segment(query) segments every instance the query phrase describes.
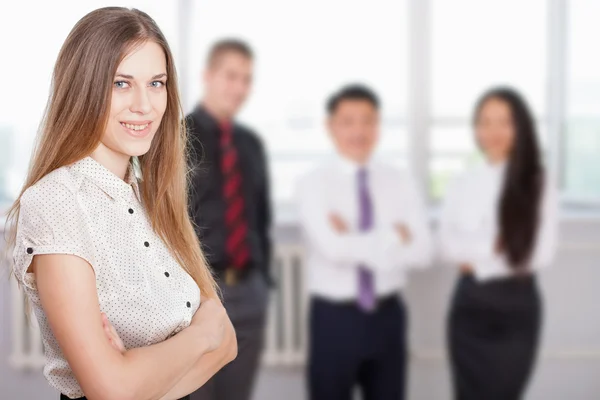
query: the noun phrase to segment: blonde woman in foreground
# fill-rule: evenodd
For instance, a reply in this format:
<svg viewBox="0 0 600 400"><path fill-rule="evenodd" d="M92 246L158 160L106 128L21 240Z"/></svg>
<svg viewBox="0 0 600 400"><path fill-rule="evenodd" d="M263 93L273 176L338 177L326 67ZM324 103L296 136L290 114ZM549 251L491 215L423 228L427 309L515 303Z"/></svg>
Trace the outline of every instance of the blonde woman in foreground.
<svg viewBox="0 0 600 400"><path fill-rule="evenodd" d="M141 11L110 7L91 12L76 24L62 47L56 63L48 106L26 184L9 214L14 252L14 273L30 300L41 328L46 357L44 372L49 383L61 393L61 399L179 399L194 391L237 355L235 332L216 294L216 287L187 214L185 145L186 141L173 58L165 38L153 20Z"/></svg>

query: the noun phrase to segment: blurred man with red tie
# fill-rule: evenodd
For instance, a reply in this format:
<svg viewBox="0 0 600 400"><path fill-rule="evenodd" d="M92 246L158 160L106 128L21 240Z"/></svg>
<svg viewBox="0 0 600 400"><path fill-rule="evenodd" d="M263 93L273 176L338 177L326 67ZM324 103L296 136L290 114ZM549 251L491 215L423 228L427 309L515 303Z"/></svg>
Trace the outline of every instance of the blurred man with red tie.
<svg viewBox="0 0 600 400"><path fill-rule="evenodd" d="M224 305L235 328L238 342L238 357L191 396L191 400L250 400L262 348L268 295L269 269L271 250L270 230L271 212L266 158L263 146L257 135L249 129L235 122L234 118L246 99L252 85L253 54L248 45L241 41L228 39L217 42L209 52L204 79L204 97L196 109L186 118L191 144L190 163L193 169L190 192L190 212L195 224L200 241L222 291Z"/></svg>
<svg viewBox="0 0 600 400"><path fill-rule="evenodd" d="M407 318L401 292L405 282L408 268L416 265L427 266L431 257L431 242L424 207L413 181L407 174L372 159L379 132L379 101L374 92L365 86L353 85L344 88L332 96L327 106L329 131L337 151L333 159L309 173L300 180L297 190L300 220L306 240L308 288L311 297L310 312L310 344L308 368L308 386L311 400L352 400L355 386L360 387L363 400L403 400L405 394Z"/></svg>

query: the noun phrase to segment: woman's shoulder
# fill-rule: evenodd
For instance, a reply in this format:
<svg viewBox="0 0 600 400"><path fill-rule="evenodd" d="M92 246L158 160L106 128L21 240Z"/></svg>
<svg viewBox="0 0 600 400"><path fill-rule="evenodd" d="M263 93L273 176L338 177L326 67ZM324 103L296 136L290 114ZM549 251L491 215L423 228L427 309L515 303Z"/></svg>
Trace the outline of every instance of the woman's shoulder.
<svg viewBox="0 0 600 400"><path fill-rule="evenodd" d="M447 192L461 192L466 189L475 184L478 179L481 175L482 171L479 166L471 166L449 178L447 186Z"/></svg>
<svg viewBox="0 0 600 400"><path fill-rule="evenodd" d="M77 193L80 183L78 177L70 171L69 167L65 166L57 169L47 174L37 182L25 190L20 199L21 212L34 209L40 212L60 212L60 210L71 209L76 202Z"/></svg>
<svg viewBox="0 0 600 400"><path fill-rule="evenodd" d="M486 186L485 182L491 179L487 174L485 166L477 163L466 168L462 171L448 179L444 193L444 203L453 207L467 207L471 204L473 200L480 198L482 189L484 191Z"/></svg>

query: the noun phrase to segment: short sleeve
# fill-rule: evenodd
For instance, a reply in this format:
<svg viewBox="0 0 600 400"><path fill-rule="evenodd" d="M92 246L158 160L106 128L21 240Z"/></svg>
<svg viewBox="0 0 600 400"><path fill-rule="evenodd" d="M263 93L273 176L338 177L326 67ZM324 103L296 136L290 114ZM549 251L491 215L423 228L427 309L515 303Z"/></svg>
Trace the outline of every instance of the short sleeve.
<svg viewBox="0 0 600 400"><path fill-rule="evenodd" d="M85 260L96 270L96 264L95 249L90 230L90 226L84 210L78 200L77 191L60 183L43 180L25 191L21 198L15 247L13 255L15 275L18 281L28 289L35 289L34 275L27 272L32 260L35 255L50 254L64 254L77 256Z"/></svg>

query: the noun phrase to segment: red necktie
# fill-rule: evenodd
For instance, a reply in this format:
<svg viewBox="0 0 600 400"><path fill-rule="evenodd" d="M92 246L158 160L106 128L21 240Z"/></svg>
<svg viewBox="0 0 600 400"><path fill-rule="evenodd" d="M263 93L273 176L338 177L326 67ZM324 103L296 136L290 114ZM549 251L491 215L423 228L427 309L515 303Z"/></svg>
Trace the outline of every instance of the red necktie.
<svg viewBox="0 0 600 400"><path fill-rule="evenodd" d="M225 250L229 262L236 269L243 269L246 265L250 257L250 251L247 239L247 233L248 227L245 215L245 205L242 193L242 176L239 169L238 162L238 155L232 139L232 125L227 122L221 124L221 168L223 179L223 191L225 206L226 245Z"/></svg>

